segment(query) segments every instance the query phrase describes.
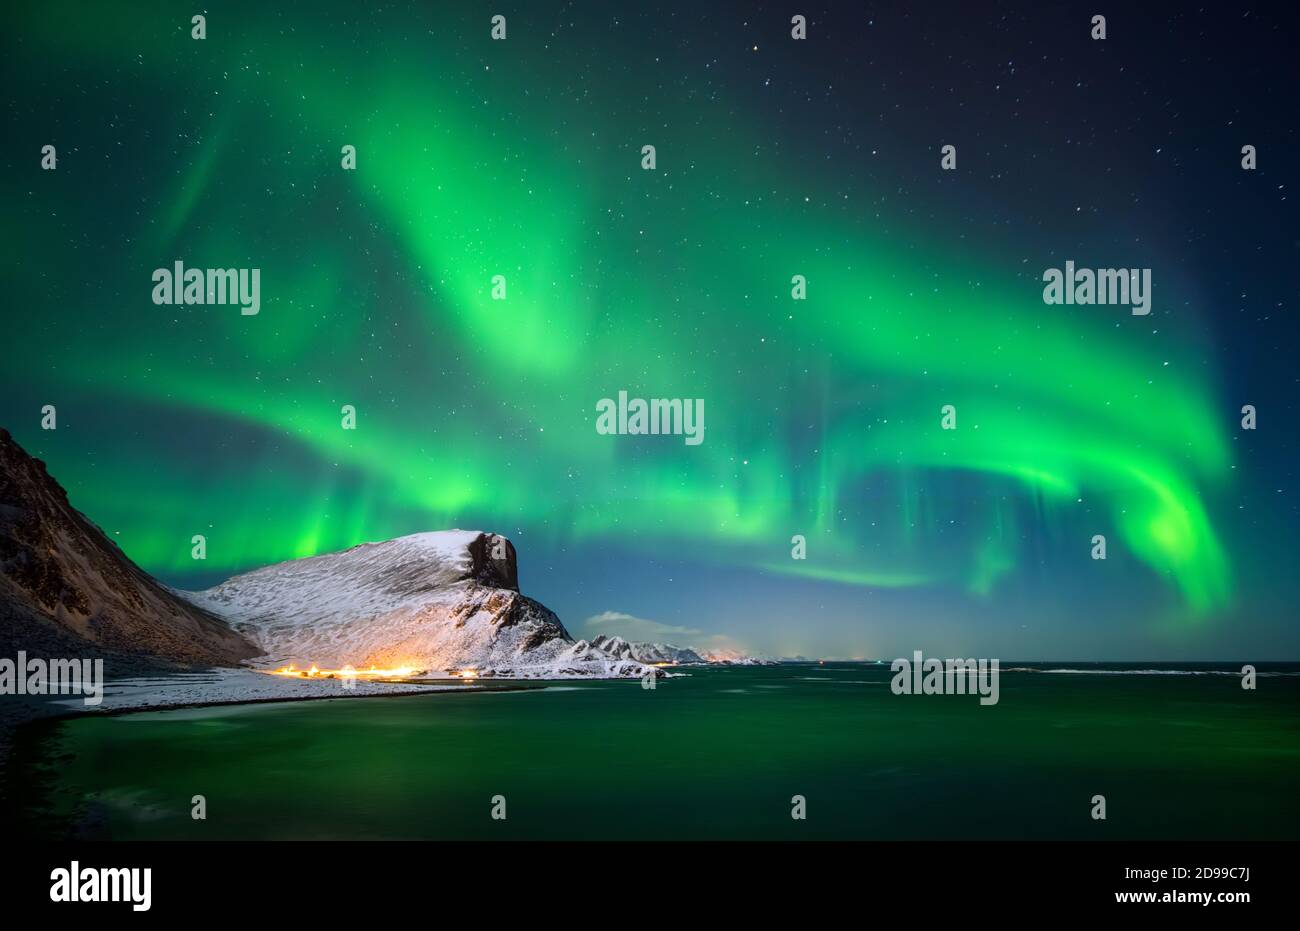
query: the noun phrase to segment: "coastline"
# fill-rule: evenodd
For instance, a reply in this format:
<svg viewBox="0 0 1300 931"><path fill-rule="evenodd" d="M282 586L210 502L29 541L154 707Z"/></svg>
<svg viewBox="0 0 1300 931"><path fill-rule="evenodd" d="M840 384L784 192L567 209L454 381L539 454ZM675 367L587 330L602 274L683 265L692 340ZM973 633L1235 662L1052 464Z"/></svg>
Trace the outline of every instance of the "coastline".
<svg viewBox="0 0 1300 931"><path fill-rule="evenodd" d="M0 707L0 772L7 772L19 730L34 723L48 724L91 715L118 716L142 712L238 705L408 696L448 692L520 691L543 688L545 684L508 680L469 684L412 681L356 682L352 689L345 689L334 679L310 680L278 677L246 668L213 667L205 670L165 672L123 677L105 682L102 703L87 706L82 696L46 695L6 696ZM0 780L0 798L4 797L4 784Z"/></svg>

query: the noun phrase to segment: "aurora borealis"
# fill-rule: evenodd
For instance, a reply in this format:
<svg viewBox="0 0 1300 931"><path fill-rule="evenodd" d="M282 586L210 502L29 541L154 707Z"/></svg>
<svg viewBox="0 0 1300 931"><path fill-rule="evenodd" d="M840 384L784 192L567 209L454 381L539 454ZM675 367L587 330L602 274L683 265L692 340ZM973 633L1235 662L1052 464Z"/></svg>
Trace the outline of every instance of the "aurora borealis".
<svg viewBox="0 0 1300 931"><path fill-rule="evenodd" d="M389 6L323 3L293 14L246 2L207 7L207 39L194 42L184 4L47 5L7 14L3 241L7 260L0 422L67 487L71 499L144 568L176 586L197 587L259 565L427 529L482 526L515 539L523 586L583 635L583 619L613 610L773 654L870 656L949 651L1028 658L1295 658L1295 321L1294 121L1271 104L1295 78L1278 22L1207 11L1113 17L1106 43L1088 41L1086 10L1024 6L987 24L956 26L943 3L920 13L806 11L810 39L791 41L787 6L668 4L637 12L622 4ZM1041 272L1066 262L1153 268L1152 315L1106 306L1044 306ZM151 304L151 270L173 263L261 268L261 311ZM595 404L619 393L707 400L707 440L598 435ZM1246 31L1258 54L1245 60L1197 44L1226 30ZM1241 171L1238 152L1247 141L1261 148L1260 169ZM939 170L939 145L958 146L958 170ZM1241 405L1259 407L1259 430L1240 430ZM489 39L494 12L509 17L508 40ZM58 170L39 169L43 144L58 147ZM205 563L190 559L193 533L209 538ZM41 405L57 406L58 430L40 429ZM1090 559L1092 535L1107 536L1108 559ZM357 170L340 169L341 146L356 146ZM791 276L806 276L807 300L791 300ZM791 559L792 535L806 535L808 559ZM657 169L640 169L642 145L657 147ZM356 407L357 430L340 429L340 408ZM957 430L939 429L945 404L956 407ZM492 300L492 276L507 278L508 299Z"/></svg>

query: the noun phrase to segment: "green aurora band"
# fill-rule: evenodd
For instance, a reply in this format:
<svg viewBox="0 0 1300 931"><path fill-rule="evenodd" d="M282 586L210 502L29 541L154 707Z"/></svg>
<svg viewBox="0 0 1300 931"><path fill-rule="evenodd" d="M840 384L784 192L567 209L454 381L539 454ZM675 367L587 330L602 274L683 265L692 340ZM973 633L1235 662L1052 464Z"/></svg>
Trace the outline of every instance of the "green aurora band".
<svg viewBox="0 0 1300 931"><path fill-rule="evenodd" d="M286 24L255 7L210 22L207 42L190 42L187 21L51 6L27 12L29 68L42 44L61 48L114 99L151 99L152 112L83 111L99 133L123 121L125 144L106 155L77 140L75 120L49 131L61 155L59 171L14 181L5 198L51 200L45 220L3 234L27 271L11 288L26 305L54 300L82 309L65 320L16 320L14 345L35 347L12 379L60 405L60 444L104 406L151 435L199 414L211 451L191 468L103 436L98 459L45 453L77 502L151 572L189 568L188 531L214 525L208 567L233 570L474 518L553 540L615 540L634 548L702 545L719 563L865 586L955 585L984 596L1022 560L1024 506L1049 526L1087 503L1116 555L1124 548L1180 593L1189 615L1205 615L1230 601L1231 567L1202 501L1230 476L1229 424L1192 336L1143 340L1153 324L1120 308L1045 308L1033 263L927 244L926 225L838 199L833 180L766 146L761 118L741 107L713 107L672 86L650 104L617 80L581 100L535 79L557 55L512 20L512 40L493 49L478 19L447 14L358 39L341 55L324 23ZM153 307L149 272L180 258L195 266L261 267L263 311L251 318L230 307ZM595 401L624 389L638 396L705 398L706 442L691 448L672 436L616 439L595 434ZM968 530L955 548L934 538L949 517L935 486L958 481ZM256 457L220 452L222 431L256 433ZM119 170L149 179L152 211L139 208L139 185L107 183ZM806 533L817 559L788 559L793 533ZM640 171L640 145L658 146L659 171ZM358 171L339 170L341 144L357 145ZM357 406L358 430L340 429L340 405ZM508 301L490 300L492 275L508 277ZM941 405L956 405L958 430L940 430ZM791 300L791 275L807 276L808 300ZM870 524L844 516L889 501ZM59 271L70 248L86 279ZM691 107L708 111L700 121L670 119ZM1065 542L1087 558L1088 539Z"/></svg>

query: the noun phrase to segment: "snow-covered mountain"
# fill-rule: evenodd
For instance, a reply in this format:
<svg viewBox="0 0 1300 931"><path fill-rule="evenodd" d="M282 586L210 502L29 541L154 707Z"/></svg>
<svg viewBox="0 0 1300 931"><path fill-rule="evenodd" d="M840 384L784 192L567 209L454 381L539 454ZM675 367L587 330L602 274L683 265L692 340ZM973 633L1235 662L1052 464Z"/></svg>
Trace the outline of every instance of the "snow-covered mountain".
<svg viewBox="0 0 1300 931"><path fill-rule="evenodd" d="M699 650L667 643L631 642L619 636L599 635L591 641L592 645L610 655L649 664L698 665L769 665L777 663L774 659L752 656L730 649Z"/></svg>
<svg viewBox="0 0 1300 931"><path fill-rule="evenodd" d="M629 643L617 637L574 641L551 610L519 592L515 548L505 537L474 531L431 532L357 546L345 551L281 563L237 576L205 592L182 592L165 587L131 562L103 532L70 505L62 487L4 431L0 429L0 653L95 655L133 664L235 665L246 660L264 668L290 663L327 669L412 667L432 672L473 669L477 675L519 678L580 676L637 677L656 673L652 663L690 664L708 661L696 651L667 644Z"/></svg>
<svg viewBox="0 0 1300 931"><path fill-rule="evenodd" d="M760 656L751 656L733 649L716 649L703 651L702 655L706 663L718 665L742 665L746 666L759 665L776 665L779 661L770 657Z"/></svg>
<svg viewBox="0 0 1300 931"><path fill-rule="evenodd" d="M638 642L630 642L621 637L601 635L591 641L592 645L610 655L649 664L661 663L676 664L704 664L708 662L703 656L693 649L664 643Z"/></svg>
<svg viewBox="0 0 1300 931"><path fill-rule="evenodd" d="M325 668L409 667L431 671L473 669L479 677L544 678L571 676L640 677L654 670L626 654L616 655L586 641L574 641L553 612L519 592L515 548L506 537L475 531L452 530L416 534L378 543L363 544L344 551L276 564L232 578L210 590L176 593L222 618L266 653L256 664L274 666L288 663Z"/></svg>

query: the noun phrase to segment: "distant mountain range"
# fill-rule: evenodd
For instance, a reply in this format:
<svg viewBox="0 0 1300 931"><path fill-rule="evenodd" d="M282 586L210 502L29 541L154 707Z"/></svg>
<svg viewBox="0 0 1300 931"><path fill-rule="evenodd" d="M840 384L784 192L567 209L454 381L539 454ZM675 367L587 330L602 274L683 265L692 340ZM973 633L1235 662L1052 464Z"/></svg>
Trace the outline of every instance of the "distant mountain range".
<svg viewBox="0 0 1300 931"><path fill-rule="evenodd" d="M644 642L640 643L630 642L621 637L601 635L596 637L591 641L592 645L608 654L650 664L702 664L707 662L701 655L691 648L679 647L672 644Z"/></svg>
<svg viewBox="0 0 1300 931"><path fill-rule="evenodd" d="M621 637L600 635L594 638L590 644L608 654L649 664L694 665L760 665L773 663L777 660L747 656L738 651L724 650L698 650L668 643L630 642Z"/></svg>
<svg viewBox="0 0 1300 931"><path fill-rule="evenodd" d="M668 644L630 643L616 636L574 641L554 612L519 591L515 549L507 538L485 532L456 530L416 534L335 553L283 562L234 577L204 592L170 590L132 563L100 529L70 506L64 489L4 431L0 433L0 651L69 656L105 653L181 665L318 665L322 668L408 667L432 671L473 671L474 675L519 678L644 676L656 665L757 662L741 656L720 656Z"/></svg>

